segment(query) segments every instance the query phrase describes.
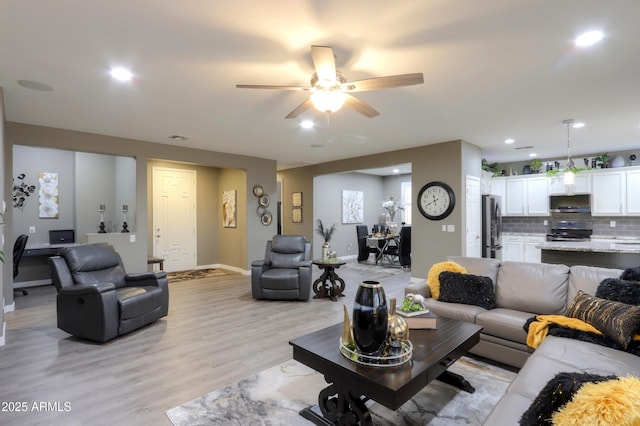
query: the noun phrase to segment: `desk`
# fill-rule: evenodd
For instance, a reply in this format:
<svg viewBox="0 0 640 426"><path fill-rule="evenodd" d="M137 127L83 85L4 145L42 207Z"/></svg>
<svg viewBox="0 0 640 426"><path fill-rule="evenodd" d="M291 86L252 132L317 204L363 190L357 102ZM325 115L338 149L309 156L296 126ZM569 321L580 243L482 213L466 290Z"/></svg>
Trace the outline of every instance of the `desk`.
<svg viewBox="0 0 640 426"><path fill-rule="evenodd" d="M52 244L46 243L28 243L21 259L19 269L19 273L15 280L14 288L21 288L52 284L51 272L47 260L49 257L59 255L61 248L82 245L82 243Z"/></svg>
<svg viewBox="0 0 640 426"><path fill-rule="evenodd" d="M385 252L389 247L392 241L395 245L399 245L399 236L395 235L389 235L384 236L367 236L367 246L371 248L375 248L378 252L376 256L376 264L381 263L385 256ZM393 263L392 259L388 258L389 263Z"/></svg>
<svg viewBox="0 0 640 426"><path fill-rule="evenodd" d="M313 263L323 270L323 274L316 280L314 282L312 287L315 294L313 298L315 299L328 297L333 301L337 301L337 297L345 297L342 293L345 288L345 283L343 279L338 276L334 270L347 263L345 261L339 260L313 260ZM339 287L336 283L337 280L340 284ZM330 284L326 283L330 280Z"/></svg>
<svg viewBox="0 0 640 426"><path fill-rule="evenodd" d="M61 249L65 247L75 246L84 244L80 243L56 244L42 243L35 243L31 244L27 244L24 251L23 256L27 257L44 256L49 257L58 255Z"/></svg>

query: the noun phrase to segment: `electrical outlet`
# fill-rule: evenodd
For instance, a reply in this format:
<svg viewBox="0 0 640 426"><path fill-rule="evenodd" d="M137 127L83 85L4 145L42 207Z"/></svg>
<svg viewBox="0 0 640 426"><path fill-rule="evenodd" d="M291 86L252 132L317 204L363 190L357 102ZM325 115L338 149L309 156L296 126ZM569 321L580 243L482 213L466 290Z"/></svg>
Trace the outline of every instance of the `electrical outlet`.
<svg viewBox="0 0 640 426"><path fill-rule="evenodd" d="M29 234L35 234L36 232L35 226L29 226Z"/></svg>
<svg viewBox="0 0 640 426"><path fill-rule="evenodd" d="M611 228L615 228L616 226L616 222L615 220L611 220L610 222L610 226Z"/></svg>
<svg viewBox="0 0 640 426"><path fill-rule="evenodd" d="M544 220L543 223L543 225L547 226L548 224L548 220Z"/></svg>

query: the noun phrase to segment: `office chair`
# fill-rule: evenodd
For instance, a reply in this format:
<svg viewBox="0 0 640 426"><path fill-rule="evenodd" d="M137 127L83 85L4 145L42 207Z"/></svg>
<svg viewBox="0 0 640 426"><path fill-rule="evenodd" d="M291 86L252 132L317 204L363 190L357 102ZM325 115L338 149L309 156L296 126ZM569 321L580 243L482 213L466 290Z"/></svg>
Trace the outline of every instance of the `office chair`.
<svg viewBox="0 0 640 426"><path fill-rule="evenodd" d="M16 240L14 245L13 254L13 280L17 277L19 270L19 263L23 255L28 239L28 235L22 233ZM28 295L28 291L24 289L22 291L22 295ZM15 289L14 289L14 291L20 291Z"/></svg>

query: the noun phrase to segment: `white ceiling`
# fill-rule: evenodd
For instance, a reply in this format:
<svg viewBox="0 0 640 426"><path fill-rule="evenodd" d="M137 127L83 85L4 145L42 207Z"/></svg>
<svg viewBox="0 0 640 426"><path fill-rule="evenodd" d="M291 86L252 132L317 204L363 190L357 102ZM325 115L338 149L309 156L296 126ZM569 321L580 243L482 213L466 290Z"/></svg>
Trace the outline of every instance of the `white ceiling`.
<svg viewBox="0 0 640 426"><path fill-rule="evenodd" d="M578 155L640 148L640 0L450 0L376 1L281 0L261 1L232 0L0 0L0 84L4 89L7 120L278 160L279 169L459 139L478 145L489 162L524 161L531 150L513 148L532 145L541 159L566 156L566 131L561 122L569 117L586 123L586 127L572 131L572 154ZM333 46L339 67L349 80L416 72L424 73L425 84L356 94L382 114L370 119L345 109L331 115L329 124L323 114L311 109L293 121L283 118L308 95L303 92L236 89L235 84L307 85L313 70L309 49L312 44ZM576 49L571 42L581 32L596 28L605 32L603 42L589 49ZM124 85L111 80L108 71L115 64L132 68L136 78ZM20 86L17 80L30 80L51 86L54 91L37 91ZM304 130L298 125L303 118L315 121L315 130ZM173 141L169 135L188 135L188 141ZM509 147L503 143L509 136L517 141Z"/></svg>

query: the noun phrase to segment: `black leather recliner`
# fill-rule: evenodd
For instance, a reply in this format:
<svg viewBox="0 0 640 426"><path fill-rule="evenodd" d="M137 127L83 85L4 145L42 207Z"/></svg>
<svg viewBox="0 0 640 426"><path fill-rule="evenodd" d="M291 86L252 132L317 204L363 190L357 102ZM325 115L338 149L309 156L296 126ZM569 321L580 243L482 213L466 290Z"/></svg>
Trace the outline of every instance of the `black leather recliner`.
<svg viewBox="0 0 640 426"><path fill-rule="evenodd" d="M312 281L311 242L307 242L303 235L275 235L272 240L267 242L264 260L252 261L251 268L252 296L257 299L292 300L309 300Z"/></svg>
<svg viewBox="0 0 640 426"><path fill-rule="evenodd" d="M60 255L48 258L57 292L57 318L58 328L75 336L99 342L105 342L151 323L168 314L169 294L166 272L126 274L121 258L110 244L93 244L66 247L62 249Z"/></svg>

